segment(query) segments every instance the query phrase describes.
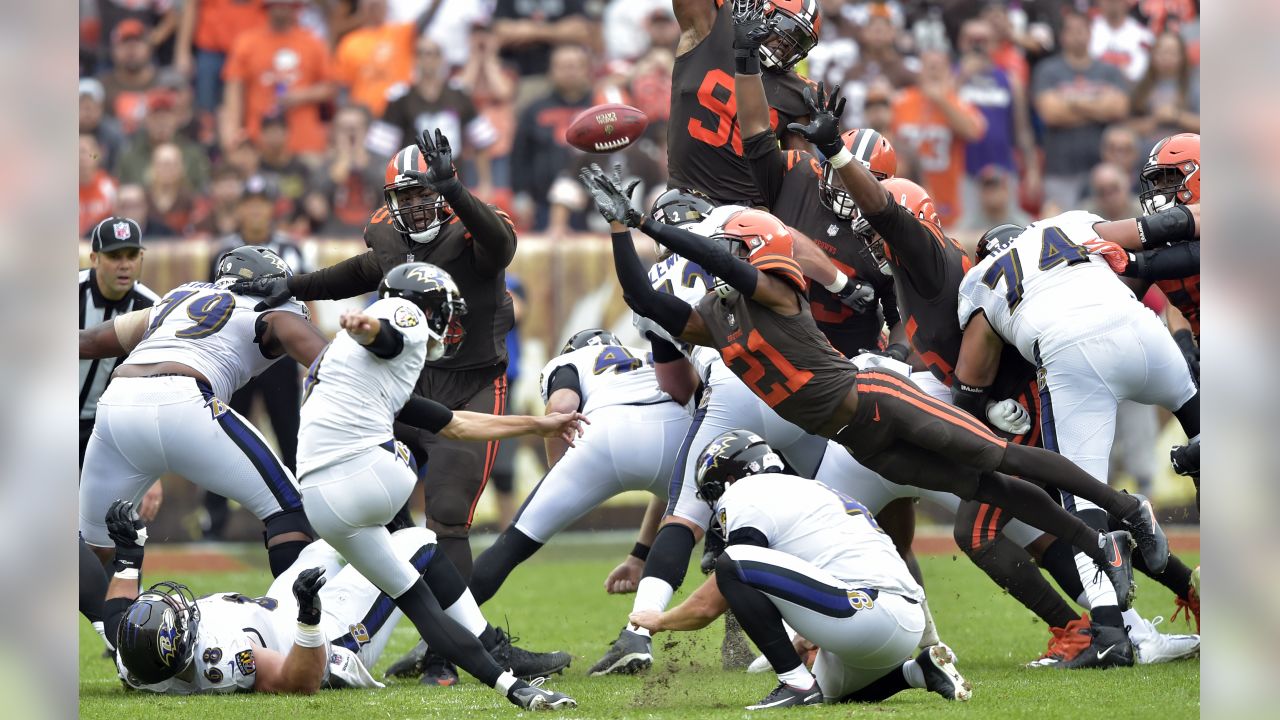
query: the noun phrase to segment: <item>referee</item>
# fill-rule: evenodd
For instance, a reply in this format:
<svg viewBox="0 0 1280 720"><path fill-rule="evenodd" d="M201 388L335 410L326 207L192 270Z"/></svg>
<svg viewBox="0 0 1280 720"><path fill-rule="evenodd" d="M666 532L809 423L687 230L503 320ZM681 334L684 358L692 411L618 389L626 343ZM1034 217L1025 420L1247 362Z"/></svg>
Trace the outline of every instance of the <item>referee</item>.
<svg viewBox="0 0 1280 720"><path fill-rule="evenodd" d="M95 226L91 233L90 268L79 272L79 328L83 330L119 315L154 305L160 299L155 293L137 280L142 268L143 249L139 224L132 219L108 217ZM108 580L102 564L80 538L79 544L80 595L79 600L80 611L91 623L107 645L106 656L110 656L110 644L103 627L105 598ZM82 467L87 444L93 430L98 399L109 381L111 373L121 360L80 360L80 429L79 460ZM162 498L161 484L157 482L146 492L138 512L149 520L154 519Z"/></svg>

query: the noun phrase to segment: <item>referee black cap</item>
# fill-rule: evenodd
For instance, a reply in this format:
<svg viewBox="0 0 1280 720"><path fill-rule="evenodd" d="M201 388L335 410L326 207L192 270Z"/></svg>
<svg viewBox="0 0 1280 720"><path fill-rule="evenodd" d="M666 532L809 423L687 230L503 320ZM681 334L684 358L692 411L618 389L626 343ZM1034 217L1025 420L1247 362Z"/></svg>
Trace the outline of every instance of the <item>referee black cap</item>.
<svg viewBox="0 0 1280 720"><path fill-rule="evenodd" d="M96 253L110 252L116 250L132 247L142 249L142 232L138 223L132 219L112 216L99 222L92 232L91 241L92 251Z"/></svg>

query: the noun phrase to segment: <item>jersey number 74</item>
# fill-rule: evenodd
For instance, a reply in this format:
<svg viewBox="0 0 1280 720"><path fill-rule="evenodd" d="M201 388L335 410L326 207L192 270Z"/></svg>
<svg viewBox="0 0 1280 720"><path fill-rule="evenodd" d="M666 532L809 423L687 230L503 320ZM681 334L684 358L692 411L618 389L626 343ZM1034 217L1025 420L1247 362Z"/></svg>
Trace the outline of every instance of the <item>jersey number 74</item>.
<svg viewBox="0 0 1280 720"><path fill-rule="evenodd" d="M982 282L993 290L1003 278L1006 286L1005 298L1011 313L1022 301L1024 291L1023 286L1024 271L1016 246L997 258L982 278ZM1064 263L1069 266L1090 261L1086 251L1066 238L1065 234L1057 227L1048 227L1043 230L1041 251L1037 267L1039 271L1046 271Z"/></svg>

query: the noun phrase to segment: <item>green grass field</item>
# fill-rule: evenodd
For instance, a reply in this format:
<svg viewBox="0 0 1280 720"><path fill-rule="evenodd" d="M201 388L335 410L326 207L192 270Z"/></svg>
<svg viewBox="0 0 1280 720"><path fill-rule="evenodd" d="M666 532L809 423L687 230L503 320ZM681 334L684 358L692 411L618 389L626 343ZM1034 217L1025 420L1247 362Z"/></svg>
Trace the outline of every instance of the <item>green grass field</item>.
<svg viewBox="0 0 1280 720"><path fill-rule="evenodd" d="M876 706L829 706L780 711L815 718L865 716L901 718L1076 718L1099 712L1107 718L1173 720L1200 716L1199 660L1118 670L1069 672L1022 669L1021 664L1041 654L1049 635L1030 613L999 591L959 553L921 558L931 602L943 639L958 653L960 670L976 689L970 703L949 703L925 691L909 691ZM699 633L659 634L655 643L655 666L646 676L588 679L586 669L601 656L625 620L632 596L607 596L602 589L603 579L630 546L615 544L553 545L515 572L498 596L482 609L491 622L508 625L526 648L570 650L575 660L567 672L547 684L576 697L580 707L568 714L581 718L725 718L751 715L741 708L768 693L776 681L773 675L722 671L719 660L720 622ZM102 645L88 624L80 618L80 712L85 719L150 718L208 720L228 718L510 718L519 711L469 676L454 688L424 688L411 681L392 681L381 691L324 691L312 697L238 696L166 697L123 691L110 661L100 657ZM178 573L174 579L190 584L197 596L222 590L261 594L270 583L260 547L245 556L262 567L254 572ZM1173 602L1169 591L1141 577L1137 607L1147 617L1172 614ZM402 621L373 675L379 678L387 665L417 640L411 624ZM702 580L694 566L678 599ZM1183 553L1184 560L1198 564L1198 555Z"/></svg>

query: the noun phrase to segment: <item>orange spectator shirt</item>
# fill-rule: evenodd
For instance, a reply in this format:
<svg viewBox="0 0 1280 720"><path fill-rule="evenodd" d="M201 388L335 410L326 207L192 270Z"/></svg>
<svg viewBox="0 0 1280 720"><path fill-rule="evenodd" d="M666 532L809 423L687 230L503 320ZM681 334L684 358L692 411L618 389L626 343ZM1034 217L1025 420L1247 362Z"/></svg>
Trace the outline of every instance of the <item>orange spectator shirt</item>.
<svg viewBox="0 0 1280 720"><path fill-rule="evenodd" d="M329 55L325 44L309 31L298 26L281 34L266 27L241 34L236 40L223 72L225 81L242 81L244 88L244 125L249 137L257 141L262 117L277 109L277 97L288 90L308 87L330 80L331 74ZM327 144L327 133L320 116L320 106L314 102L289 108L286 112L285 120L289 133L288 146L291 151L299 153L314 153L323 151Z"/></svg>
<svg viewBox="0 0 1280 720"><path fill-rule="evenodd" d="M387 104L387 93L394 85L411 82L415 48L415 26L411 23L389 23L376 27L360 28L347 34L338 45L334 60L334 79L347 88L352 100L367 107L375 118L381 117Z"/></svg>
<svg viewBox="0 0 1280 720"><path fill-rule="evenodd" d="M229 53L237 36L244 32L264 27L267 20L265 9L261 0L199 0L196 23L193 38L193 44L196 48L216 52Z"/></svg>
<svg viewBox="0 0 1280 720"><path fill-rule="evenodd" d="M117 185L106 171L99 170L88 184L80 184L79 189L79 232L82 237L97 223L111 214L114 209Z"/></svg>
<svg viewBox="0 0 1280 720"><path fill-rule="evenodd" d="M961 212L961 181L964 169L964 142L952 132L944 114L915 87L910 87L901 92L894 101L892 131L895 143L908 148L916 160L919 182L928 191L934 202L944 228L959 220ZM985 119L973 106L960 100L953 94L952 101L959 103L964 110L985 127Z"/></svg>

